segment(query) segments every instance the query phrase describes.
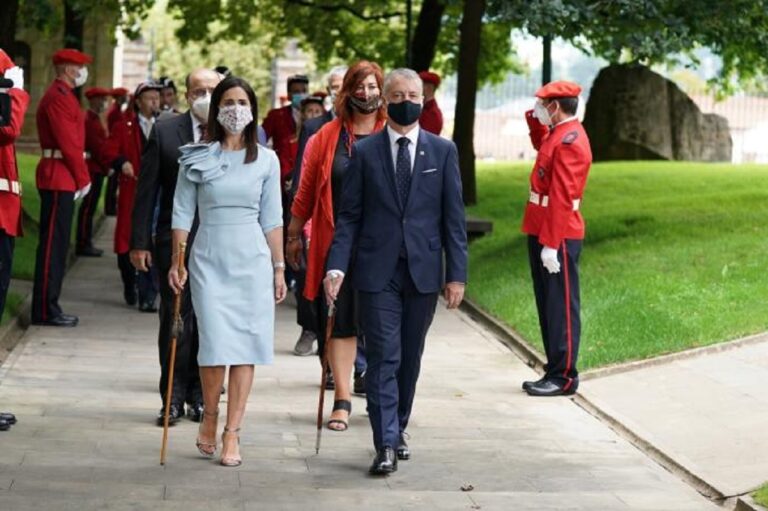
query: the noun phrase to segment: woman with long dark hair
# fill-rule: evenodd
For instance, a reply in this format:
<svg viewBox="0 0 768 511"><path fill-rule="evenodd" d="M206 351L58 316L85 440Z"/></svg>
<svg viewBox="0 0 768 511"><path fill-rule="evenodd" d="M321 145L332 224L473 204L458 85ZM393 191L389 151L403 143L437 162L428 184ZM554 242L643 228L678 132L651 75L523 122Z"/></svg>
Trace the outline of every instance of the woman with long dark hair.
<svg viewBox="0 0 768 511"><path fill-rule="evenodd" d="M192 300L197 319L200 339L198 358L203 389L204 411L196 446L203 456L213 457L217 449L217 423L219 397L227 365L229 370L227 417L222 436L221 465L238 466L243 462L239 452L239 432L254 374L254 365L272 364L275 305L286 297L284 273L282 218L279 162L274 152L257 144L257 101L253 90L245 80L231 76L219 83L212 93L206 142L181 147L180 166L174 200L172 228L174 249L187 240L197 209L199 216L199 225L191 251L189 267ZM178 253L174 253L168 284L178 293L186 282L187 274L179 272Z"/></svg>
<svg viewBox="0 0 768 511"><path fill-rule="evenodd" d="M335 101L336 118L323 126L308 142L304 153L299 188L291 209L292 216L287 235L287 257L292 266L297 266L301 248L301 231L307 220L312 219L312 239L309 248L304 296L310 300L317 300L322 311L318 316L323 323L327 306L321 287L328 253L334 234L334 226L338 213L343 181L354 142L381 130L386 120L386 106L381 98L383 74L377 63L361 61L349 68L344 77L342 87ZM328 428L337 431L346 431L351 410L350 382L357 348L358 324L355 292L351 285L352 279L346 277L336 300L336 318L330 340L320 339L328 343L327 353L335 382L335 400ZM322 325L318 333L324 335L326 325Z"/></svg>

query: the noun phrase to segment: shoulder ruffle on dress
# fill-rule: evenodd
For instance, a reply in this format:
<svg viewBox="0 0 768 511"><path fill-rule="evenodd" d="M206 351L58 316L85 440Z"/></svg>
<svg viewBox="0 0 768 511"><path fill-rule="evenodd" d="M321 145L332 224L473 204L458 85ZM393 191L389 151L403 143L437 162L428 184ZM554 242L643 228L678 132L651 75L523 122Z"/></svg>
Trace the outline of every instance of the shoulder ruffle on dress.
<svg viewBox="0 0 768 511"><path fill-rule="evenodd" d="M181 156L178 161L180 165L180 171L184 172L187 179L192 182L197 183L205 183L211 181L224 175L229 165L229 161L222 157L222 149L219 142L207 143L188 144L180 147Z"/></svg>

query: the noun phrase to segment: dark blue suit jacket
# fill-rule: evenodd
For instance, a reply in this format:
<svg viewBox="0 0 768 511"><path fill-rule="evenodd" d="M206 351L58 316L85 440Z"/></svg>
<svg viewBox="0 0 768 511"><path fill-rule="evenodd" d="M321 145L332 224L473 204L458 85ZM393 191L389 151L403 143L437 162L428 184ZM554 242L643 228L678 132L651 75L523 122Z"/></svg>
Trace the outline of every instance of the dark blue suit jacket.
<svg viewBox="0 0 768 511"><path fill-rule="evenodd" d="M394 165L388 133L386 129L356 143L345 179L334 239L328 257L327 268L347 272L352 251L356 249L356 260L352 284L359 291L376 293L382 291L393 276L403 241L406 246L410 273L416 287L420 293L439 292L445 281L466 283L467 277L467 243L463 201L457 151L453 143L420 129L408 201L401 205L396 189ZM446 266L443 271L443 252Z"/></svg>

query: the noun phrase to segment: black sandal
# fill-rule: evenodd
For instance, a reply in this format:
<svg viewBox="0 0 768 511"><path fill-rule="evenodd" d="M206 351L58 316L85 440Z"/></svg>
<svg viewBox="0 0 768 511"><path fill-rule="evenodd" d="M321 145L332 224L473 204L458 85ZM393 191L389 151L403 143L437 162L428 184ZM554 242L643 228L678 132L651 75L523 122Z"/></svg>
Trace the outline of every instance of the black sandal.
<svg viewBox="0 0 768 511"><path fill-rule="evenodd" d="M337 419L332 419L327 422L327 426L330 430L339 432L343 432L347 430L349 425L347 420ZM342 410L347 411L348 415L351 415L352 403L348 400L335 400L334 402L333 411ZM330 426L334 424L338 424L343 427L337 429Z"/></svg>

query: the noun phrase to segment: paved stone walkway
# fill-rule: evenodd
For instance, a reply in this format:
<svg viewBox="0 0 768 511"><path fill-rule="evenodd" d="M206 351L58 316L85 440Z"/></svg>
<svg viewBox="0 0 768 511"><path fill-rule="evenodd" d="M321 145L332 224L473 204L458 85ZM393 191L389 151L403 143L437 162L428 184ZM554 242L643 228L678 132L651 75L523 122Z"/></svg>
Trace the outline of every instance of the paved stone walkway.
<svg viewBox="0 0 768 511"><path fill-rule="evenodd" d="M768 480L768 394L764 391L768 378L768 335L762 335L752 343L713 353L706 353L601 378L590 379L584 386L584 394L595 404L671 457L726 496L740 495L752 491Z"/></svg>
<svg viewBox="0 0 768 511"><path fill-rule="evenodd" d="M64 285L64 309L81 317L81 325L74 329L30 328L24 339L0 370L0 405L18 414L20 423L0 436L0 510L67 510L415 510L696 510L718 509L567 399L531 399L520 392L520 382L535 375L512 354L464 315L440 308L430 334L410 432L413 457L393 477L375 479L365 475L372 453L364 400L355 397L350 430L345 433L324 432L321 455L314 456L315 416L319 370L316 359L293 357L290 352L297 333L291 306L279 307L275 366L258 368L242 435L243 466L235 470L200 458L194 446L197 425L186 420L171 430L167 466L158 466L161 431L153 422L160 404L157 392L156 317L128 309L122 302L115 257L79 260ZM110 241L103 233L99 245L108 249ZM460 490L469 483L474 491Z"/></svg>

